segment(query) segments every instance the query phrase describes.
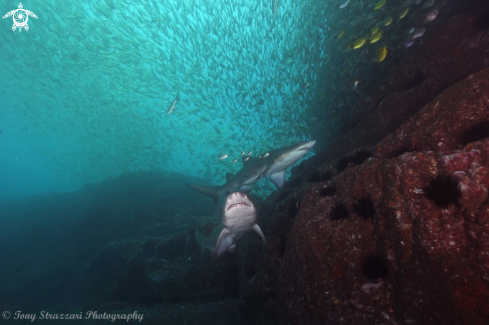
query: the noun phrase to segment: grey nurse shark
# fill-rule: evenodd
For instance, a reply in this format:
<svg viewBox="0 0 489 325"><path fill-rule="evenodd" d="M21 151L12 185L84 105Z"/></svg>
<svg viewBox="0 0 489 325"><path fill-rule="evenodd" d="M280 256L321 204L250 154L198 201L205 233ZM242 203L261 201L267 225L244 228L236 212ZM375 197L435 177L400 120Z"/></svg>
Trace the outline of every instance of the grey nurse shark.
<svg viewBox="0 0 489 325"><path fill-rule="evenodd" d="M216 204L219 200L221 193L229 194L234 191L249 192L252 185L264 177L269 176L270 180L280 189L285 181L285 170L306 155L309 150L313 147L316 141L312 140L313 141L303 142L280 148L273 150L258 157L251 157L246 161L247 157L243 157L243 168L235 174L227 174L227 180L225 184L220 186L204 186L192 184L186 184L188 188L192 188L201 193L209 196L213 198Z"/></svg>
<svg viewBox="0 0 489 325"><path fill-rule="evenodd" d="M266 244L266 240L264 234L256 223L257 217L257 211L254 203L247 194L239 192L233 192L227 196L224 204L220 210L222 217L221 222L213 227L212 231L207 236L198 228L195 229L195 239L201 252L201 255L213 258L215 262L226 252L233 253L236 249L236 242L247 232L252 230L258 233Z"/></svg>
<svg viewBox="0 0 489 325"><path fill-rule="evenodd" d="M245 193L237 192L233 192L227 196L226 201L223 207L222 216L222 220L223 228L218 238L214 251L214 263L226 252L234 253L236 249L236 242L247 232L251 230L257 232L265 243L267 244L266 238L260 228L256 223L257 217L257 212L255 206L249 197Z"/></svg>

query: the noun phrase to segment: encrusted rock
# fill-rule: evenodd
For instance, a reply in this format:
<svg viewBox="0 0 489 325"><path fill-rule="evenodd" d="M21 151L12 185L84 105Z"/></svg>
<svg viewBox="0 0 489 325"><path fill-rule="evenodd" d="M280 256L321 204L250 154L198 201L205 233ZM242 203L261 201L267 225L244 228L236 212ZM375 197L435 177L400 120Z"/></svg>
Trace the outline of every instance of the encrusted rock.
<svg viewBox="0 0 489 325"><path fill-rule="evenodd" d="M302 169L299 173L315 182L305 183L282 196L279 191L267 200L260 222L266 236L273 240L264 257L257 237L244 238L238 251L240 270L252 270L251 277L241 276L241 292L247 307L271 323L290 324L489 324L489 318L489 157L489 139L482 139L469 143L460 143L460 135L479 122L489 120L489 67L470 76L444 91L393 133L368 149L374 156L357 165L350 164L342 171L337 169L338 160L325 163L315 170ZM442 206L425 192L436 175L451 175L447 179L455 184L451 189L460 192ZM347 218L330 218L332 209L343 204L350 212ZM362 199L366 202L373 201L368 206L370 218L362 217L357 203ZM327 195L322 195L325 188L336 188ZM318 177L332 172L331 179Z"/></svg>

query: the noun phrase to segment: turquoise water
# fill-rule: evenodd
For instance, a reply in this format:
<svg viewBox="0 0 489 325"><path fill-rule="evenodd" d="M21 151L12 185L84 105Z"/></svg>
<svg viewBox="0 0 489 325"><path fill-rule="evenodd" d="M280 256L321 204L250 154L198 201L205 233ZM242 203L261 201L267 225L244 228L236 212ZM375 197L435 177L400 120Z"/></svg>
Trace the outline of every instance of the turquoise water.
<svg viewBox="0 0 489 325"><path fill-rule="evenodd" d="M223 184L225 172L237 172L241 167L241 162L231 163L243 151L259 154L271 149L310 139L308 109L316 87L317 76L324 61L328 39L325 16L329 6L321 2L286 0L274 1L222 0L176 1L34 1L23 1L23 9L31 11L39 18L28 17L29 30L12 31L12 17L0 20L0 120L1 140L14 139L18 145L10 144L25 153L22 168L11 151L0 152L1 175L4 180L4 196L21 187L26 195L36 192L73 189L127 172L145 170L158 170L181 173L202 178L203 184ZM5 1L0 6L1 15L18 8L18 1ZM263 181L253 187L259 193L265 193L272 188L271 183ZM44 188L29 186L29 178L44 175L38 182L46 184ZM170 116L168 109L179 90L181 96ZM225 160L217 159L224 154L230 155Z"/></svg>

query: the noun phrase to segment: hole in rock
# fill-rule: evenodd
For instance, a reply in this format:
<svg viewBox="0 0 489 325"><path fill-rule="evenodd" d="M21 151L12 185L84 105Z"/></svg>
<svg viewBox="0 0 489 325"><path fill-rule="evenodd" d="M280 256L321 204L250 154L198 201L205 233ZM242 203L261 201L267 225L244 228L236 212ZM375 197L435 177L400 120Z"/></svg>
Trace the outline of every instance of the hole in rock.
<svg viewBox="0 0 489 325"><path fill-rule="evenodd" d="M362 217L366 220L370 219L373 220L375 215L375 209L373 200L369 197L364 197L360 199L353 205L353 212Z"/></svg>
<svg viewBox="0 0 489 325"><path fill-rule="evenodd" d="M478 123L461 132L459 139L459 144L464 146L468 144L469 143L473 142L487 138L489 138L489 121L482 121Z"/></svg>
<svg viewBox="0 0 489 325"><path fill-rule="evenodd" d="M441 173L436 176L430 177L428 186L423 188L424 196L433 202L436 206L440 208L447 209L451 204L458 206L460 200L462 196L460 185L460 181L453 176Z"/></svg>
<svg viewBox="0 0 489 325"><path fill-rule="evenodd" d="M386 278L388 274L387 261L382 256L374 254L370 254L364 259L362 263L362 273L366 276L368 280L373 281L382 278Z"/></svg>

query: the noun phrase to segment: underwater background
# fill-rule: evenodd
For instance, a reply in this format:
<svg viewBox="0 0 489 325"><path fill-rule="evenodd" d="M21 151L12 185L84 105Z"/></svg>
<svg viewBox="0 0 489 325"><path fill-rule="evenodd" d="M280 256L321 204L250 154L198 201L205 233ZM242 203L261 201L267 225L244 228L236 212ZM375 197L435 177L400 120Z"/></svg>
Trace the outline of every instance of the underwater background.
<svg viewBox="0 0 489 325"><path fill-rule="evenodd" d="M31 160L38 160L43 169L30 172L36 180L39 173L52 175L51 180L43 180L48 191L72 189L126 172L142 170L161 170L178 172L216 182L222 181L226 172L239 170L239 165L230 163L242 150L259 152L311 138L306 102L311 100L319 70L325 64L327 48L326 7L314 2L282 1L274 10L273 2L255 1L222 2L218 1L152 1L143 3L127 1L38 1L23 4L36 8L38 19L29 18L30 25L43 24L45 29L36 33L10 33L8 29L1 34L2 108L2 129L10 129L3 136L23 139L19 147L30 146ZM168 116L167 109L179 91L180 100L173 113ZM2 9L6 13L9 7L17 4L5 2ZM216 159L224 154L231 155L225 162Z"/></svg>
<svg viewBox="0 0 489 325"><path fill-rule="evenodd" d="M131 0L29 0L24 2L0 1L0 169L0 318L15 323L95 324L103 321L161 324L489 324L489 100L489 4L480 0L152 0L143 2ZM278 159L254 176L250 195L268 245L251 231L239 239L236 252L213 261L213 251L222 228L224 194L218 204L185 184L224 185L232 175L250 171L250 161L274 157L275 150L316 139L286 171L284 187L266 177Z"/></svg>

